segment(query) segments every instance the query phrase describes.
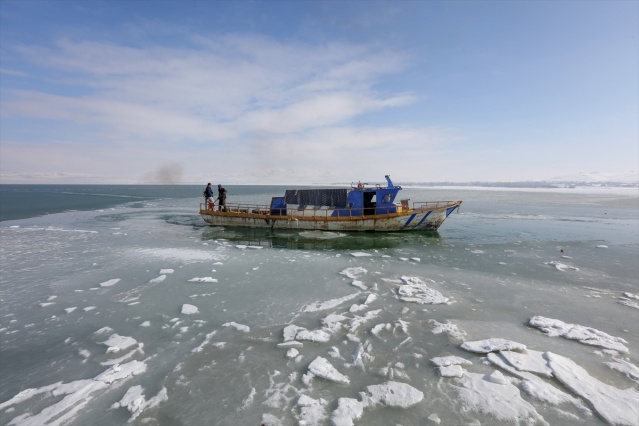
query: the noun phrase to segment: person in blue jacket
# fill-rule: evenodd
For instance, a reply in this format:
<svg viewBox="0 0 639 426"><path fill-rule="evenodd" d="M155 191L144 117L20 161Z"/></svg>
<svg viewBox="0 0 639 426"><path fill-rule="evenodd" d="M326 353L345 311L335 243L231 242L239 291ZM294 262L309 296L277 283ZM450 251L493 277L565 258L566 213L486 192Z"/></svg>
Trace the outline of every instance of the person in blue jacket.
<svg viewBox="0 0 639 426"><path fill-rule="evenodd" d="M214 202L214 192L212 188L211 183L208 183L207 187L205 189L204 193L205 201L207 205L207 208L213 210Z"/></svg>

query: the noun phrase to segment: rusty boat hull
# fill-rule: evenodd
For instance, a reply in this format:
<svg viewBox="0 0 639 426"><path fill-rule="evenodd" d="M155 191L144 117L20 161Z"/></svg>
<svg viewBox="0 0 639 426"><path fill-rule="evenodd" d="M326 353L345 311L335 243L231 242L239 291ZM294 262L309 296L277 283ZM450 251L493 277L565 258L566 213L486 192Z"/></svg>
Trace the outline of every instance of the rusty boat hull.
<svg viewBox="0 0 639 426"><path fill-rule="evenodd" d="M318 230L331 231L379 231L383 232L398 231L436 231L453 211L459 208L461 201L452 201L448 202L436 202L437 207L414 210L410 209L393 214L389 214L366 216L336 217L314 216L290 216L272 215L266 212L261 212L254 213L240 207L227 206L227 211L200 210L200 215L207 224L217 226L272 229Z"/></svg>

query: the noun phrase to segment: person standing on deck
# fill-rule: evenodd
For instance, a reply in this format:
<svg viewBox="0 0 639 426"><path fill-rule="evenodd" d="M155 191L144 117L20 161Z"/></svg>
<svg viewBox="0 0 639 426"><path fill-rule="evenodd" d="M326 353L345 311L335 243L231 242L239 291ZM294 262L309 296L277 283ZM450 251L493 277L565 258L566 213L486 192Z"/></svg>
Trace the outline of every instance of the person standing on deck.
<svg viewBox="0 0 639 426"><path fill-rule="evenodd" d="M213 210L214 202L214 198L213 200L214 193L210 182L207 186L205 189L204 194L205 198L205 202L207 205L207 209L209 209Z"/></svg>
<svg viewBox="0 0 639 426"><path fill-rule="evenodd" d="M225 211L225 204L227 192L225 188L223 188L221 184L218 184L218 196L217 200L219 200L219 211Z"/></svg>

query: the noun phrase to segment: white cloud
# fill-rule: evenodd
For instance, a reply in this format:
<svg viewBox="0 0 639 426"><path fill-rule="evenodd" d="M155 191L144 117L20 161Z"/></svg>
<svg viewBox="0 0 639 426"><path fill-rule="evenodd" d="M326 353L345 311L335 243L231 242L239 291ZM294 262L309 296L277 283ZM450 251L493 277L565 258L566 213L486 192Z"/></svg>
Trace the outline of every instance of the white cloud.
<svg viewBox="0 0 639 426"><path fill-rule="evenodd" d="M346 175L355 165L337 159L337 153L352 155L368 168L381 153L387 158L414 154L424 147L450 139L450 133L429 129L353 127L350 121L370 113L412 104L418 99L413 94L401 92L380 94L371 89L381 76L401 71L407 64L407 56L377 46L334 43L319 45L280 42L265 37L232 35L219 38L190 37L191 44L181 48L150 46L143 49L103 42L60 40L50 46L21 46L18 50L25 58L42 67L45 75L41 84L50 84L50 90L28 90L6 89L7 98L2 105L5 119L34 119L54 123L37 143L19 144L19 131L11 129L12 142L3 141L3 170L31 171L34 176L55 176L58 171L101 176L107 181L127 179L132 182L159 179L158 170L169 161L179 165L178 179L189 181L203 176L193 170L207 167L210 158L217 158L215 171L242 181L266 177L285 182L297 168L306 181L314 181L316 176ZM252 172L239 172L234 169L248 167Z"/></svg>

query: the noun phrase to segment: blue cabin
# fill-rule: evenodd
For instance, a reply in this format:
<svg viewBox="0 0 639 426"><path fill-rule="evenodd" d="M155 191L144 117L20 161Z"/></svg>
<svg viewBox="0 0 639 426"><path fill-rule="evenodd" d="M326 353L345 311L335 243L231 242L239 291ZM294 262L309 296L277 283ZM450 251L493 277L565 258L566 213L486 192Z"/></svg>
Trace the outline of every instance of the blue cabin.
<svg viewBox="0 0 639 426"><path fill-rule="evenodd" d="M328 209L332 210L331 216L360 216L396 213L395 199L398 193L402 189L401 186L394 186L389 176L385 175L387 186L376 185L372 187L359 186L349 189L340 188L330 189L319 189L287 190L284 197L273 197L270 210L272 215L284 215L291 214L293 210L303 211L307 209Z"/></svg>

